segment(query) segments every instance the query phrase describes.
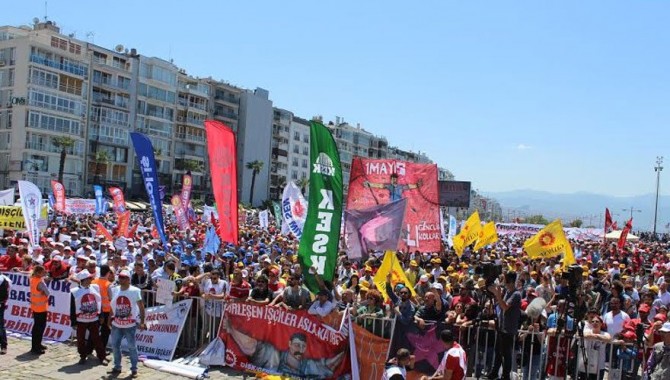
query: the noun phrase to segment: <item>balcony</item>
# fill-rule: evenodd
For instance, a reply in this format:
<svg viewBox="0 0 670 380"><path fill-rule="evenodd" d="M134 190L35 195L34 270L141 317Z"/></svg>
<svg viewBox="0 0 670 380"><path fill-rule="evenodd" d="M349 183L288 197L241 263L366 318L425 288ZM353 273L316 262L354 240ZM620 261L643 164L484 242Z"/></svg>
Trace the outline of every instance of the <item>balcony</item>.
<svg viewBox="0 0 670 380"><path fill-rule="evenodd" d="M213 98L217 101L223 102L234 106L239 106L239 98L233 97L235 96L225 95L217 95Z"/></svg>
<svg viewBox="0 0 670 380"><path fill-rule="evenodd" d="M228 112L224 112L215 110L214 112L214 116L216 117L225 118L232 120L238 120L238 115L234 113Z"/></svg>
<svg viewBox="0 0 670 380"><path fill-rule="evenodd" d="M61 62L51 59L42 56L38 54L31 54L30 59L31 62L47 66L53 68L75 75L83 77L87 77L88 68L84 65L66 62Z"/></svg>
<svg viewBox="0 0 670 380"><path fill-rule="evenodd" d="M205 141L205 137L203 136L197 136L189 134L183 133L177 133L176 136L179 140L180 139L202 143L206 142Z"/></svg>
<svg viewBox="0 0 670 380"><path fill-rule="evenodd" d="M278 148L273 148L272 150L272 154L274 155L286 157L288 156L288 154L287 150L282 149Z"/></svg>

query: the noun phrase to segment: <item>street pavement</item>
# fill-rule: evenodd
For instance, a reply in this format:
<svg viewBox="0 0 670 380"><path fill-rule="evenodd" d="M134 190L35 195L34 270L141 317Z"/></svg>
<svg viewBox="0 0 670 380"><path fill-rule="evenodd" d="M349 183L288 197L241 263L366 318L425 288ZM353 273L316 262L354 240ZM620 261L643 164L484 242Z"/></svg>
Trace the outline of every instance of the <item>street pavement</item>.
<svg viewBox="0 0 670 380"><path fill-rule="evenodd" d="M29 353L31 344L29 339L22 339L8 336L8 351L6 355L0 356L0 378L9 380L44 379L80 379L84 380L103 379L131 379L130 364L126 354L122 358L122 373L118 375L111 375L112 365L111 360L113 355L109 354L110 364L103 367L93 355L89 356L86 364L78 365L79 356L75 345L71 343L49 344L46 353L40 356ZM186 378L151 369L140 363L138 367L139 379L151 380L182 379ZM210 379L253 379L254 375L247 375L227 368L223 369L218 367L210 370Z"/></svg>

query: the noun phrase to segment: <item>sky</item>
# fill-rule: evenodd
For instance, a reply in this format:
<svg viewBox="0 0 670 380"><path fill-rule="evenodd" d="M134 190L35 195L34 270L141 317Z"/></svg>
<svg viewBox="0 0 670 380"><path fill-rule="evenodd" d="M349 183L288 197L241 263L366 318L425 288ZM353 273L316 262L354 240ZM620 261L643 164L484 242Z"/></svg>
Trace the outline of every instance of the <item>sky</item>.
<svg viewBox="0 0 670 380"><path fill-rule="evenodd" d="M655 192L656 176L653 168L657 156L670 156L670 26L670 1L426 1L418 2L341 0L336 2L296 1L116 1L48 0L47 17L61 26L63 32L111 49L120 44L143 55L170 58L191 75L218 78L245 88L261 87L269 90L274 106L286 109L305 119L319 114L332 121L336 115L373 133L387 137L391 145L427 153L439 166L447 168L460 180L473 181L472 187L485 192L531 189L562 193L585 192L622 196ZM4 2L0 25L30 24L33 17L45 17L45 1L25 0ZM661 174L661 194L670 194L670 169Z"/></svg>

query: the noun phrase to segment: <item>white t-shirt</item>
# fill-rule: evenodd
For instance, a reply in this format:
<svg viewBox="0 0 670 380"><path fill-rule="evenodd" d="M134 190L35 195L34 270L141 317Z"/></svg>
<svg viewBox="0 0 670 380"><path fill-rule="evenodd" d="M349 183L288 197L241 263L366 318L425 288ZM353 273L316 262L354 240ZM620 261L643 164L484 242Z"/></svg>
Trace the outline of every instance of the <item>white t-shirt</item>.
<svg viewBox="0 0 670 380"><path fill-rule="evenodd" d="M225 280L219 279L218 283L214 284L211 280L212 279L208 279L203 282L202 287L202 292L208 294L214 294L218 295L223 294L227 294L229 290L228 284ZM208 315L213 316L220 317L222 314L222 304L223 300L205 300L205 309Z"/></svg>
<svg viewBox="0 0 670 380"><path fill-rule="evenodd" d="M111 306L114 317L112 321L112 326L119 328L126 328L135 327L140 322L139 317L139 309L138 302L142 300L140 288L132 286L125 290L121 290L119 286L112 288L112 293Z"/></svg>
<svg viewBox="0 0 670 380"><path fill-rule="evenodd" d="M607 343L599 340L586 338L584 341L585 350L588 360L588 368L585 368L582 354L578 355L578 371L581 372L591 374L598 374L600 370L605 369L607 345ZM605 336L610 336L608 332L601 332L600 335ZM580 339L577 344L581 344Z"/></svg>
<svg viewBox="0 0 670 380"><path fill-rule="evenodd" d="M623 330L623 325L626 321L631 320L627 313L623 312L624 311L619 312L616 316L611 312L606 313L603 319L607 327L607 333L611 336L615 336Z"/></svg>

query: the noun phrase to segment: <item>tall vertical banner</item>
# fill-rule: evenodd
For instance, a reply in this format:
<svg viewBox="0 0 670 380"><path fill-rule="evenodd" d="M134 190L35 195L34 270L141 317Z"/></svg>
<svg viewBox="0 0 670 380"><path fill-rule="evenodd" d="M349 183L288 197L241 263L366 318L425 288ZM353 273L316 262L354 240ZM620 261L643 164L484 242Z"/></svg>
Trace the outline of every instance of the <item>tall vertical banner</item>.
<svg viewBox="0 0 670 380"><path fill-rule="evenodd" d="M113 209L116 214L119 215L125 212L125 200L123 192L120 188L116 187L110 187L109 192L112 198L113 202Z"/></svg>
<svg viewBox="0 0 670 380"><path fill-rule="evenodd" d="M13 206L14 204L15 193L15 189L13 188L12 188L4 190L0 190L0 206Z"/></svg>
<svg viewBox="0 0 670 380"><path fill-rule="evenodd" d="M29 234L31 247L39 246L40 230L38 224L40 217L40 213L42 201L42 195L40 189L34 184L32 182L19 180L18 184L22 210L25 221L26 230Z"/></svg>
<svg viewBox="0 0 670 380"><path fill-rule="evenodd" d="M281 213L281 207L278 202L274 201L272 204L275 221L277 228L280 229L282 228L282 223L283 217Z"/></svg>
<svg viewBox="0 0 670 380"><path fill-rule="evenodd" d="M340 159L336 144L330 132L324 125L313 121L310 125L310 157L311 167L309 183L309 206L300 244L298 257L305 276L305 282L309 290L316 293L319 288L315 278L310 269L314 266L317 274L327 281L332 281L337 263L338 247L342 218L343 196L343 183Z"/></svg>
<svg viewBox="0 0 670 380"><path fill-rule="evenodd" d="M188 222L187 215L182 203L182 198L178 195L173 195L171 202L172 207L180 229L185 230L189 227Z"/></svg>
<svg viewBox="0 0 670 380"><path fill-rule="evenodd" d="M211 175L212 187L219 216L219 225L218 232L222 241L237 244L238 240L238 206L237 193L236 152L235 137L233 131L221 122L210 120L204 122L206 130Z"/></svg>
<svg viewBox="0 0 670 380"><path fill-rule="evenodd" d="M259 218L259 225L262 229L267 230L269 226L269 211L267 210L262 210L264 211L260 211L258 216Z"/></svg>
<svg viewBox="0 0 670 380"><path fill-rule="evenodd" d="M124 211L124 212L117 215L118 216L117 231L116 236L119 237L125 237L127 233L129 227L130 219L130 211Z"/></svg>
<svg viewBox="0 0 670 380"><path fill-rule="evenodd" d="M377 160L355 157L352 162L347 203L347 210L359 210L396 201L404 198L408 200L404 218L404 226L401 238L397 248L409 251L432 252L438 252L441 248L441 238L437 173L437 166L433 164L421 164L387 159Z"/></svg>
<svg viewBox="0 0 670 380"><path fill-rule="evenodd" d="M159 197L159 185L154 154L151 142L145 135L135 132L131 132L131 137L138 161L147 194L153 213L155 225L163 245L167 247L168 242L165 233L162 209L162 203Z"/></svg>
<svg viewBox="0 0 670 380"><path fill-rule="evenodd" d="M181 203L186 215L188 215L188 206L190 202L192 187L192 176L189 174L185 174L182 180Z"/></svg>
<svg viewBox="0 0 670 380"><path fill-rule="evenodd" d="M94 188L94 192L96 203L95 202L96 208L95 213L96 215L100 215L104 213L104 206L105 200L104 202L103 191L102 186L98 185L94 185L93 188Z"/></svg>
<svg viewBox="0 0 670 380"><path fill-rule="evenodd" d="M65 191L64 186L59 182L51 179L51 185L54 198L54 210L58 212L65 212Z"/></svg>
<svg viewBox="0 0 670 380"><path fill-rule="evenodd" d="M292 181L285 186L283 192L281 209L283 218L288 230L292 233L299 239L301 239L307 213L308 202L304 198L300 188Z"/></svg>

